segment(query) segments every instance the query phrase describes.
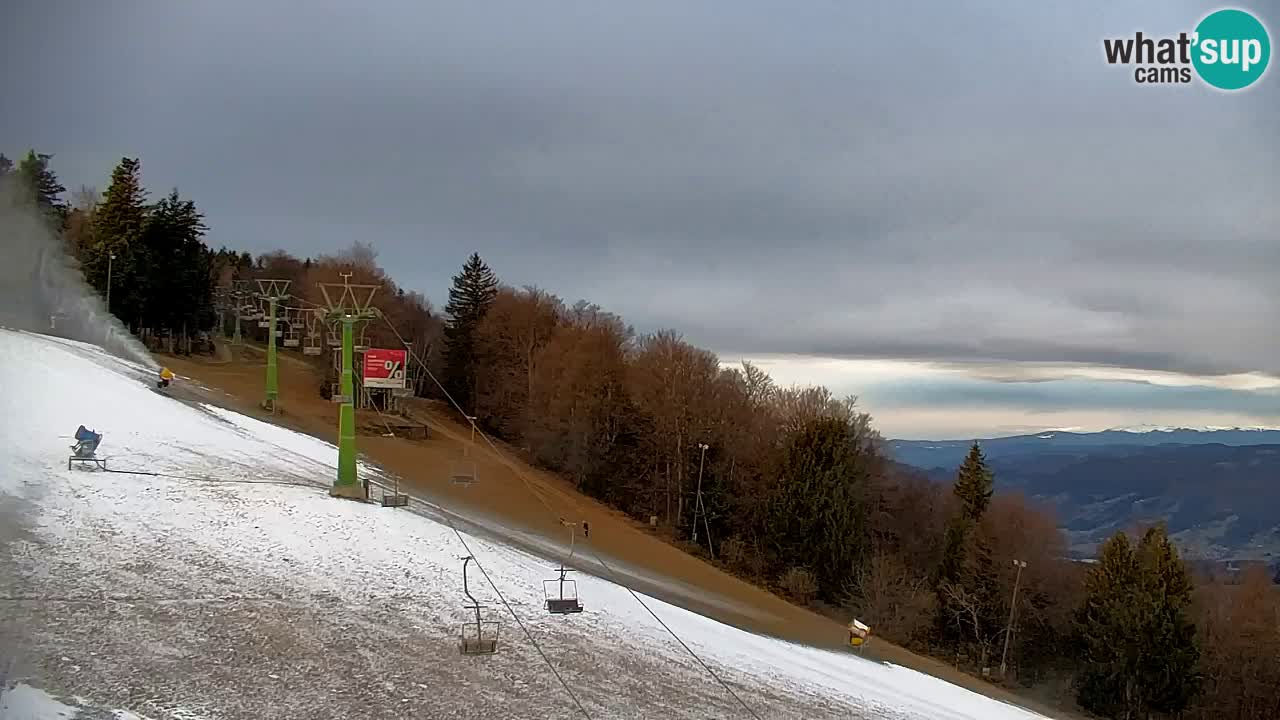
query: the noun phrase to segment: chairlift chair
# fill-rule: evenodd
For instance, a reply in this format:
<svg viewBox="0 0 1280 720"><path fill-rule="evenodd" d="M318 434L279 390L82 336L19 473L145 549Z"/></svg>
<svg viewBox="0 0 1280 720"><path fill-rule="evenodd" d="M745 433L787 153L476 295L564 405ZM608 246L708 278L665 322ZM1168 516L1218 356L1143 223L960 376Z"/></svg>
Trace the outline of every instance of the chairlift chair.
<svg viewBox="0 0 1280 720"><path fill-rule="evenodd" d="M394 488L390 493L385 485L380 486L382 492L380 501L381 507L407 507L409 503L409 496L400 492L399 485L399 478L396 477Z"/></svg>
<svg viewBox="0 0 1280 720"><path fill-rule="evenodd" d="M571 571L562 566L557 570L560 578L543 581L546 610L553 614L563 614L580 613L584 609L577 595L576 582L565 578L566 573Z"/></svg>
<svg viewBox="0 0 1280 720"><path fill-rule="evenodd" d="M456 460L451 463L450 474L450 481L455 484L462 485L471 485L477 483L477 465L474 461L465 458L461 460Z"/></svg>
<svg viewBox="0 0 1280 720"><path fill-rule="evenodd" d="M302 354L316 357L322 353L322 349L320 345L318 333L309 331L302 346Z"/></svg>
<svg viewBox="0 0 1280 720"><path fill-rule="evenodd" d="M468 584L467 565L475 558L469 555L461 558L464 562L463 569L464 593L470 602L464 605L463 609L474 611L475 620L462 623L460 635L460 650L462 654L469 655L494 654L497 650L501 622L494 620L482 620L481 611L484 607L470 593Z"/></svg>
<svg viewBox="0 0 1280 720"><path fill-rule="evenodd" d="M556 579L543 581L544 589L545 608L552 614L564 614L579 613L583 611L583 607L579 599L575 581L566 579L566 573L571 571L562 562L557 571L560 576ZM561 518L560 523L570 529L570 549L566 562L571 561L575 550L576 523L570 523Z"/></svg>
<svg viewBox="0 0 1280 720"><path fill-rule="evenodd" d="M477 482L478 469L477 464L471 455L471 450L474 446L476 429L475 421L477 417L471 416L466 416L471 428L470 440L463 448L462 457L451 461L450 479L454 484L465 485L471 485Z"/></svg>

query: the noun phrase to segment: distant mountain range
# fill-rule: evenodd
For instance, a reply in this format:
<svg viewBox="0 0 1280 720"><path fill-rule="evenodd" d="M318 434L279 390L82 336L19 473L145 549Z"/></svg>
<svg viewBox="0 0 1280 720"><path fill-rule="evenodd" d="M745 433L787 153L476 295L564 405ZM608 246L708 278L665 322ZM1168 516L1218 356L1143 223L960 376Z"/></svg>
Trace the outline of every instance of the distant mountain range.
<svg viewBox="0 0 1280 720"><path fill-rule="evenodd" d="M1174 538L1189 555L1205 559L1243 559L1280 562L1280 430L1261 428L1200 429L1192 428L1153 428L1149 429L1121 429L1090 433L1060 431L978 440L995 475L997 490L1019 491L1054 508L1067 531L1073 556L1091 557L1099 543L1116 531L1163 518ZM922 470L934 481L950 482L973 440L938 441L890 440L887 445L896 461Z"/></svg>

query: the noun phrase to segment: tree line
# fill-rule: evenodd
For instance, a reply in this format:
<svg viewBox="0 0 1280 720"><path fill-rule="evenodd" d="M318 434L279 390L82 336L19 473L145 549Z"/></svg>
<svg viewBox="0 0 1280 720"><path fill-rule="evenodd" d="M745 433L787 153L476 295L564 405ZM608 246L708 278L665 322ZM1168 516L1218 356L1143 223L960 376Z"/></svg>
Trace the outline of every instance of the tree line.
<svg viewBox="0 0 1280 720"><path fill-rule="evenodd" d="M301 259L283 251L257 255L204 245L205 221L193 202L174 192L148 204L135 159L122 159L103 194L83 190L68 204L45 155L31 153L16 167L0 159L1 182L19 182L62 234L90 284L105 296L105 257L114 254L111 310L132 326L229 331L236 284L264 278L288 279L297 303L319 304L318 282L350 281L380 285L378 305L465 412L538 465L566 476L583 492L651 525L687 550L821 612L868 621L877 635L999 682L1110 718L1280 718L1280 594L1260 567L1237 579L1194 576L1161 526L1119 532L1102 547L1095 563L1067 560L1065 537L1051 511L1015 494L1001 494L977 443L950 485L938 484L890 459L869 415L853 399L819 386L780 386L755 364L728 365L671 329L639 334L620 317L588 301L567 302L542 288L506 285L477 253L469 257L454 279L440 314L422 295L397 286L379 265L373 248L359 244L338 254ZM399 342L387 324L370 323L365 340L376 346ZM414 391L427 397L444 395L422 376Z"/></svg>

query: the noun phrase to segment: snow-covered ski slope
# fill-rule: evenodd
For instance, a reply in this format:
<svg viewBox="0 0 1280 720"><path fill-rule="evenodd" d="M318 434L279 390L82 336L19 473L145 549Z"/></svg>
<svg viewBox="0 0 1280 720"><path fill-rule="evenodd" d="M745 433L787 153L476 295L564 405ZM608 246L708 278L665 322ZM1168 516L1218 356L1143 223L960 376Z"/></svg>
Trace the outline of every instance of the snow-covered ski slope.
<svg viewBox="0 0 1280 720"><path fill-rule="evenodd" d="M37 688L91 718L125 710L149 718L739 718L750 716L623 588L599 578L577 577L585 613L550 617L543 608L542 584L554 563L470 534L461 536L547 658L542 657L473 565L471 590L502 623L499 654L466 658L457 651L458 626L464 619L460 557L467 553L453 529L415 513L330 498L324 490L335 471L336 449L327 443L218 408L189 406L150 390L146 370L122 362L88 345L0 329L0 528L0 594L4 595L0 664L13 661L26 698ZM756 636L648 597L649 606L732 686L760 718L886 718L942 720L1010 720L1041 717L911 670ZM81 423L104 434L102 450L112 470L138 469L166 477L66 469L69 437ZM552 663L584 707L580 711L547 665Z"/></svg>

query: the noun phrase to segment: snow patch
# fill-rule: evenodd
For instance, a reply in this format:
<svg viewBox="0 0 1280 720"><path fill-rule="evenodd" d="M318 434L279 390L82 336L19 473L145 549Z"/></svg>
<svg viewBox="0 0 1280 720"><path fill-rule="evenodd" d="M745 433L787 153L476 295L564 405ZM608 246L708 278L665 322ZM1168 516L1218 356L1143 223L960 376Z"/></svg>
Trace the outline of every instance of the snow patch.
<svg viewBox="0 0 1280 720"><path fill-rule="evenodd" d="M77 717L79 713L78 709L63 704L41 689L24 684L19 684L15 687L0 693L0 720L63 720Z"/></svg>

